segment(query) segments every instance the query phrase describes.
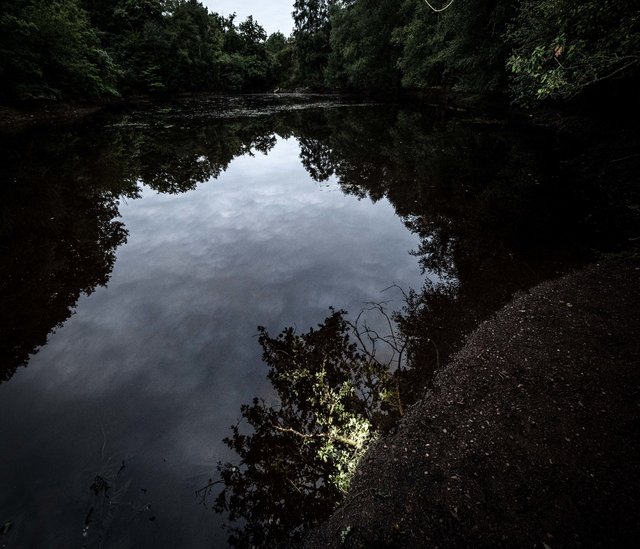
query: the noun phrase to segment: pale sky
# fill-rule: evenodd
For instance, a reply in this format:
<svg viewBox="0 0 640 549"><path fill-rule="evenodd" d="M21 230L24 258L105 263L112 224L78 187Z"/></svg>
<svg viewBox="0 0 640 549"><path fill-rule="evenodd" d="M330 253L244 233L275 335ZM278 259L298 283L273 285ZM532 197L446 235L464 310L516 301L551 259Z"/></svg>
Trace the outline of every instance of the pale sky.
<svg viewBox="0 0 640 549"><path fill-rule="evenodd" d="M278 31L280 31L287 36L291 33L293 26L293 21L291 15L293 8L293 0L199 0L212 12L216 12L227 16L234 12L237 13L237 24L245 19L252 14L259 24L265 29L268 34Z"/></svg>

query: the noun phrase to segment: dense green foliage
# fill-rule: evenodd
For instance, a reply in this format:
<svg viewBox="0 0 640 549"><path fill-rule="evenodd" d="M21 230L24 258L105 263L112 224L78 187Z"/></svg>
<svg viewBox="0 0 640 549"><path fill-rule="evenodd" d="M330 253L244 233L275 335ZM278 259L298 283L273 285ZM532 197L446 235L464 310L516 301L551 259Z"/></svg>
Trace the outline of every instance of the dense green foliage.
<svg viewBox="0 0 640 549"><path fill-rule="evenodd" d="M287 69L286 61L280 54L286 43L279 43L280 35L268 42L266 32L252 17L237 24L234 15L226 17L211 13L197 0L57 0L50 2L43 0L3 1L0 19L0 74L3 84L0 94L1 100L94 98L124 94L196 91L259 91L271 88Z"/></svg>
<svg viewBox="0 0 640 549"><path fill-rule="evenodd" d="M632 79L636 76L640 54L640 6L638 2L559 0L457 0L442 12L436 12L422 0L390 1L347 0L334 2L331 11L331 52L325 74L328 85L366 90L387 90L400 87L415 89L442 87L475 92L497 91L510 93L513 99L529 106L543 100L574 97L591 85L611 81L614 77Z"/></svg>
<svg viewBox="0 0 640 549"><path fill-rule="evenodd" d="M210 12L198 0L20 0L11 2L3 0L0 18L0 100L43 98L93 98L114 95L208 91L242 92L281 89L341 90L395 93L404 90L434 89L505 93L527 107L545 100L570 99L593 87L605 97L613 86L632 88L639 74L640 48L640 2L557 0L455 0L447 9L436 11L423 0L292 0L294 28L289 38L278 32L269 36L252 17L238 24L234 14L226 18Z"/></svg>
<svg viewBox="0 0 640 549"><path fill-rule="evenodd" d="M508 37L514 48L508 62L512 77L512 88L517 99L524 103L530 103L548 98L568 98L577 95L589 86L637 71L640 60L640 10L638 1L622 2L611 0L590 0L578 2L570 0L523 0L519 5L518 15L509 29Z"/></svg>
<svg viewBox="0 0 640 549"><path fill-rule="evenodd" d="M436 14L421 0L406 3L411 13L410 21L396 36L403 48L399 63L403 71L403 81L406 86L418 88L431 85L448 85L470 90L495 90L504 82L504 69L508 48L502 37L510 16L513 0L468 0L456 3L440 14Z"/></svg>
<svg viewBox="0 0 640 549"><path fill-rule="evenodd" d="M329 2L325 0L295 0L293 16L295 25L293 36L294 45L295 73L295 79L300 82L312 87L318 87L323 85L324 73L330 49L329 38L331 30L329 12Z"/></svg>
<svg viewBox="0 0 640 549"><path fill-rule="evenodd" d="M18 97L46 97L57 98L65 96L94 97L112 93L116 75L116 68L110 56L101 46L97 31L91 26L86 13L75 0L56 0L52 2L35 0L12 1L6 0L1 3L0 22L0 79L3 83L0 93L2 99Z"/></svg>
<svg viewBox="0 0 640 549"><path fill-rule="evenodd" d="M386 91L398 88L400 81L400 72L397 66L400 51L393 39L393 32L399 21L400 3L393 0L362 0L347 7L333 6L332 13L331 53L329 58L326 77L329 84L336 87L352 89L373 89Z"/></svg>

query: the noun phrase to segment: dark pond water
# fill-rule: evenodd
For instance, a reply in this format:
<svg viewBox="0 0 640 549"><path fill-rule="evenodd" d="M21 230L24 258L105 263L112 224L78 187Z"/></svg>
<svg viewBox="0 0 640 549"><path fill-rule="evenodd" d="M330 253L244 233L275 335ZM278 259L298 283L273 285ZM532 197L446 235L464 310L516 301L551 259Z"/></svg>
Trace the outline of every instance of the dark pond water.
<svg viewBox="0 0 640 549"><path fill-rule="evenodd" d="M303 331L323 320L332 305L356 313L368 302L385 301L390 311L402 308L402 294L389 285L415 290L419 306L406 316L406 332L431 335L440 347L436 358L431 344L415 342L413 360L431 370L459 345L462 336L519 290L559 273L624 239L626 226L596 180L587 185L561 149L544 135L478 119L385 106L344 104L311 98L293 103L264 98L216 99L140 107L102 117L73 127L2 136L0 256L0 519L2 547L224 547L223 519L201 503L194 493L216 474L216 462L235 460L222 441L238 418L240 405L256 396L272 398L255 335L258 324L274 333L293 324ZM429 376L417 373L414 387L419 389Z"/></svg>

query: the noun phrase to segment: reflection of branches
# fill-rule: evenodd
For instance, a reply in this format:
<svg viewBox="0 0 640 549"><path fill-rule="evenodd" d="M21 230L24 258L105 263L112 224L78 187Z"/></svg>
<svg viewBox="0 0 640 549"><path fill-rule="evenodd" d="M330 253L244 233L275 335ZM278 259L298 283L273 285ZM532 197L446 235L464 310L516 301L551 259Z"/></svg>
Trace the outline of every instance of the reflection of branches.
<svg viewBox="0 0 640 549"><path fill-rule="evenodd" d="M335 172L336 167L331 155L331 148L320 140L301 137L299 138L300 152L300 158L303 165L311 177L317 182L327 181Z"/></svg>
<svg viewBox="0 0 640 549"><path fill-rule="evenodd" d="M196 496L200 501L202 505L206 506L207 499L211 496L214 486L222 483L222 480L214 481L211 479L209 479L206 485L199 489L195 491Z"/></svg>
<svg viewBox="0 0 640 549"><path fill-rule="evenodd" d="M28 156L34 161L25 164L12 163L12 157L21 158L19 145L27 146L18 139L14 145L2 140L0 148L8 159L0 168L0 180L15 182L10 185L0 185L0 321L0 383L11 378L17 367L26 365L31 354L46 343L49 333L68 319L81 295L90 295L96 288L107 284L116 259L116 249L127 240L127 231L119 219L118 202L121 190L120 183L112 184L109 178L92 180L90 175L84 175L88 169L78 159L90 155L85 149L71 149L68 155L72 161L39 145ZM63 139L56 145L66 151L70 145ZM57 166L57 173L51 173L51 165Z"/></svg>
<svg viewBox="0 0 640 549"><path fill-rule="evenodd" d="M353 331L354 336L358 342L360 350L367 356L369 360L381 366L378 344L383 342L391 353L391 358L384 362L390 367L395 366L395 370L402 370L405 365L404 351L406 347L406 341L402 336L398 334L393 321L386 309L387 302L367 302L364 307L357 316L354 322L349 324ZM367 322L366 313L377 312L383 319L389 332L385 335L382 335Z"/></svg>
<svg viewBox="0 0 640 549"><path fill-rule="evenodd" d="M367 358L370 362L378 366L378 371L382 367L389 370L395 382L395 389L399 416L404 416L400 385L400 377L406 365L406 350L408 342L408 338L398 330L393 318L387 311L386 307L389 302L368 302L357 316L354 322L349 322L353 335L358 343L359 349ZM368 405L371 399L379 402L379 392L384 389L385 383L375 383L375 380L369 380L368 387L375 387L375 390L361 391L361 397ZM366 316L374 311L382 318L388 332L383 335L377 330L371 327L367 320ZM391 357L382 364L380 357L379 344L383 344L387 352L391 350ZM401 291L406 301L407 295L402 288L395 284L383 290L385 291L395 287Z"/></svg>

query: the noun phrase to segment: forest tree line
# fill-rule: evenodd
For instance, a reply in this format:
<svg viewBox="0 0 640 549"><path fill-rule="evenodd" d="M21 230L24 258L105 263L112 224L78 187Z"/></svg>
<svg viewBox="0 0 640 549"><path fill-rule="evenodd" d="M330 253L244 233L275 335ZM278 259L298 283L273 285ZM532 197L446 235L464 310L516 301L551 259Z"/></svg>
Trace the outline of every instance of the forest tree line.
<svg viewBox="0 0 640 549"><path fill-rule="evenodd" d="M226 17L210 12L197 0L0 0L0 100L58 99L69 100L145 94L208 91L239 92L300 89L396 93L406 90L442 89L476 93L504 93L525 107L549 100L565 100L608 85L632 89L637 82L640 57L640 0L455 0L446 10L434 11L446 2L415 0L293 0L294 29L289 37L279 32L269 35L252 16L241 22L233 15Z"/></svg>

